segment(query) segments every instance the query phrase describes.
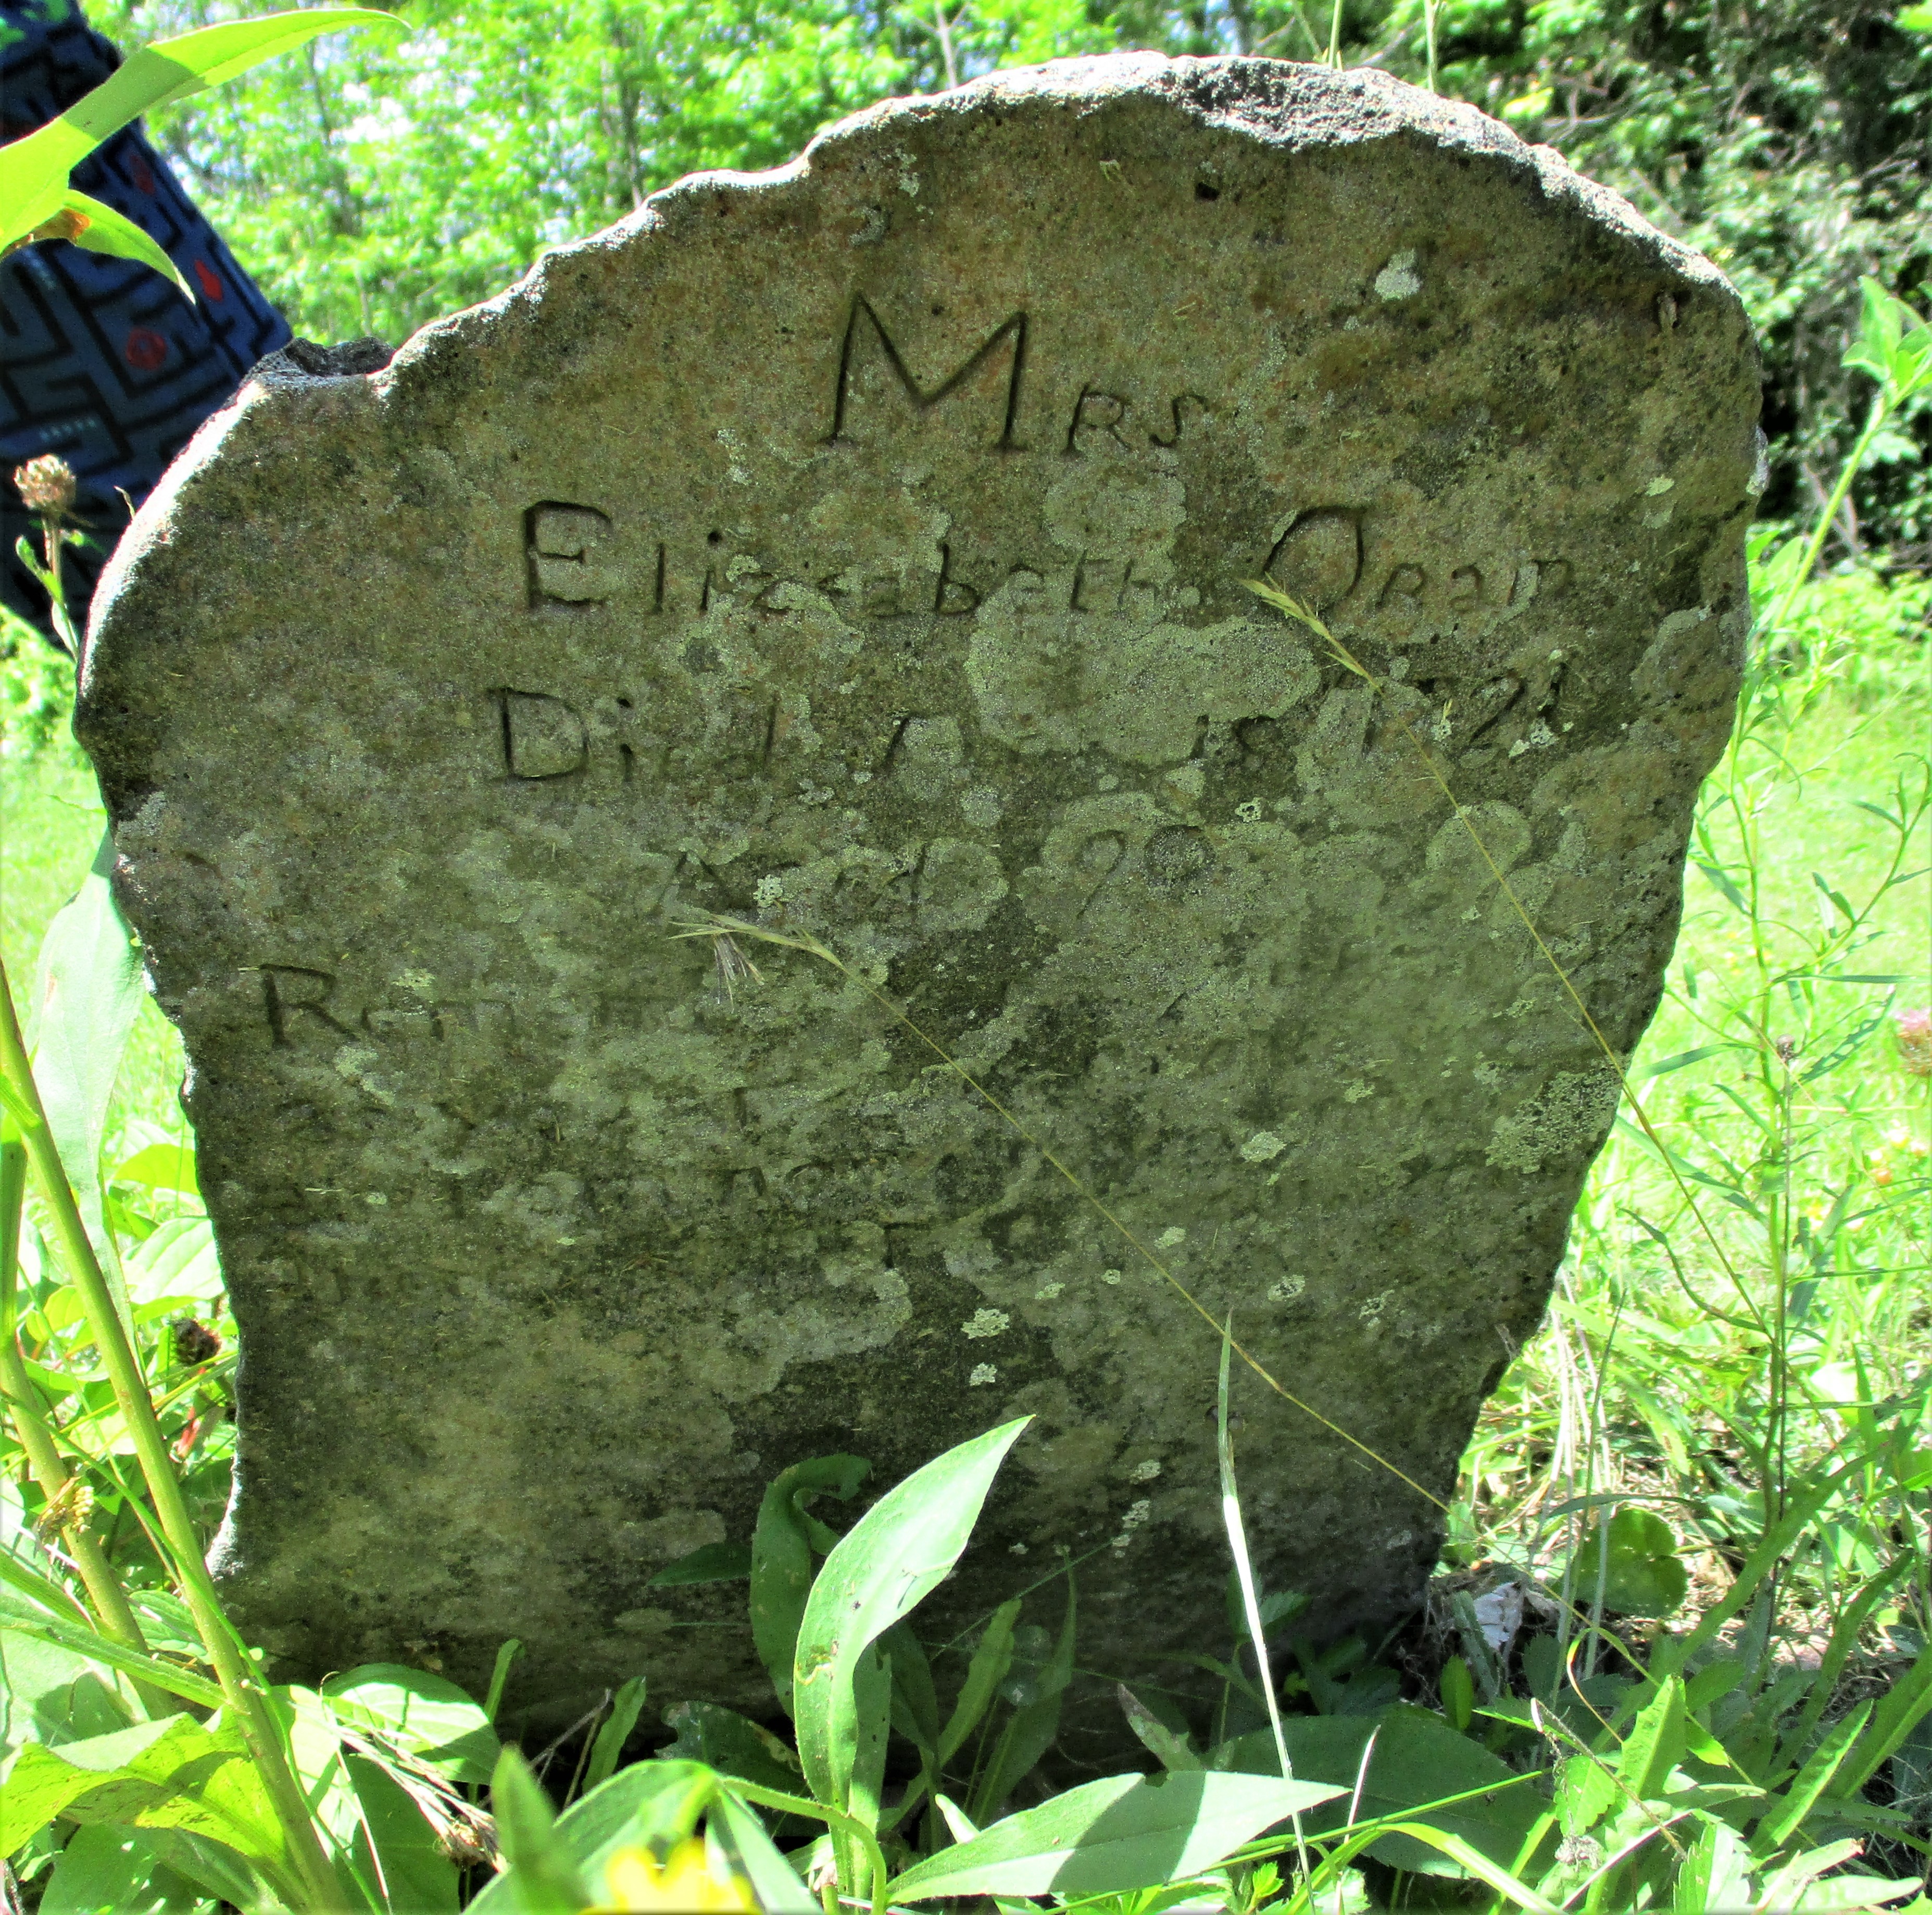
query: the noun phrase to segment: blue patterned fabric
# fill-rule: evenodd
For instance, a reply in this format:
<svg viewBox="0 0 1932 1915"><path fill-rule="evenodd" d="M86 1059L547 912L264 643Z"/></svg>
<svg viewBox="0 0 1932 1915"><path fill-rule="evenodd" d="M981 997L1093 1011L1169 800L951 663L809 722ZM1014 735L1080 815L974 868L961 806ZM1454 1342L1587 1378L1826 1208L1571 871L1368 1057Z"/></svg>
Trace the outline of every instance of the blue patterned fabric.
<svg viewBox="0 0 1932 1915"><path fill-rule="evenodd" d="M154 236L196 291L193 304L150 269L56 242L34 244L0 263L0 473L40 454L58 453L77 476L76 518L90 544L67 548L69 599L80 623L101 567L130 516L127 498L137 506L202 422L228 400L257 359L289 343L290 329L236 263L136 125L104 144L74 173L74 186L117 209ZM14 140L59 115L120 64L112 45L88 28L75 0L0 0L0 140ZM16 539L34 529L8 477L0 476L0 593L8 608L46 629L46 597L15 557Z"/></svg>

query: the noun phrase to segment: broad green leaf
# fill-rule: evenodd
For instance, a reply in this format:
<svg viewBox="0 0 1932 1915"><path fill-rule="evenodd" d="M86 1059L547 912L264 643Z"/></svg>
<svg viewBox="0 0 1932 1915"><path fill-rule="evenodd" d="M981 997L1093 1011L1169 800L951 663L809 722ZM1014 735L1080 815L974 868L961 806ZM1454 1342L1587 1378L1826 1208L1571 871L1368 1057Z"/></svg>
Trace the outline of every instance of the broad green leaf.
<svg viewBox="0 0 1932 1915"><path fill-rule="evenodd" d="M1115 1894L1158 1886L1208 1868L1266 1829L1345 1793L1339 1788L1245 1774L1197 1772L1156 1778L1124 1775L1092 1782L994 1824L968 1842L941 1851L895 1878L888 1891L894 1901L963 1895L1075 1896Z"/></svg>
<svg viewBox="0 0 1932 1915"><path fill-rule="evenodd" d="M73 898L51 920L40 949L37 996L34 1071L49 1127L94 1246L124 1316L127 1307L113 1243L104 1223L100 1158L107 1110L142 990L140 967L129 929L113 898L110 881L114 855L111 834L104 834L92 868Z"/></svg>
<svg viewBox="0 0 1932 1915"><path fill-rule="evenodd" d="M1671 1772L1683 1759L1686 1750L1684 1689L1681 1677L1672 1674L1664 1680L1656 1696L1641 1709L1624 1740L1614 1764L1618 1779L1632 1796L1641 1802L1662 1797Z"/></svg>
<svg viewBox="0 0 1932 1915"><path fill-rule="evenodd" d="M1688 1592L1688 1574L1676 1551L1676 1538L1664 1519L1647 1510L1629 1507L1618 1511L1606 1525L1593 1525L1574 1561L1573 1585L1579 1605L1587 1607L1594 1601L1600 1580L1606 1608L1618 1613L1645 1617L1665 1617L1680 1608Z"/></svg>
<svg viewBox="0 0 1932 1915"><path fill-rule="evenodd" d="M170 281L192 304L195 296L185 278L158 243L144 230L112 207L69 187L63 197L62 209L74 218L78 229L70 235L70 243L95 253L130 260L147 266Z"/></svg>
<svg viewBox="0 0 1932 1915"><path fill-rule="evenodd" d="M566 1840L558 1829L550 1802L517 1748L506 1746L499 1758L490 1784L491 1806L507 1868L472 1904L472 1908L518 1911L518 1915L577 1915L590 1902L584 1880Z"/></svg>
<svg viewBox="0 0 1932 1915"><path fill-rule="evenodd" d="M803 1784L796 1757L780 1739L760 1725L719 1705L687 1700L664 1713L664 1724L676 1732L676 1740L663 1754L674 1759L702 1763L718 1772L784 1793L798 1793Z"/></svg>
<svg viewBox="0 0 1932 1915"><path fill-rule="evenodd" d="M1894 1905L1922 1892L1924 1885L1920 1878L1887 1879L1862 1875L1834 1874L1809 1883L1792 1902L1778 1904L1780 1908L1788 1907L1792 1915L1842 1915L1846 1912Z"/></svg>
<svg viewBox="0 0 1932 1915"><path fill-rule="evenodd" d="M238 1733L224 1727L212 1731L183 1715L52 1749L29 1744L16 1759L0 1803L0 1854L10 1855L29 1835L58 1815L84 1825L139 1828L165 1860L200 1880L191 1850L170 1839L175 1833L228 1850L238 1862L275 1879L283 1872L286 1855L282 1832Z"/></svg>
<svg viewBox="0 0 1932 1915"><path fill-rule="evenodd" d="M648 1579L646 1587L668 1587L746 1580L752 1574L752 1550L746 1544L722 1542L704 1545L672 1562Z"/></svg>
<svg viewBox="0 0 1932 1915"><path fill-rule="evenodd" d="M812 1497L824 1493L848 1501L869 1471L870 1463L860 1457L836 1455L808 1460L782 1472L766 1490L754 1527L750 1575L750 1614L754 1643L770 1676L781 1704L790 1714L796 1643L812 1585L814 1540L823 1544L820 1553L829 1553L836 1541L810 1515L806 1505Z"/></svg>
<svg viewBox="0 0 1932 1915"><path fill-rule="evenodd" d="M127 1258L124 1267L127 1289L131 1300L138 1306L170 1298L194 1299L212 1307L223 1295L225 1285L209 1219L197 1216L172 1218L160 1224Z"/></svg>
<svg viewBox="0 0 1932 1915"><path fill-rule="evenodd" d="M610 1714L598 1729L585 1773L586 1790L605 1782L615 1770L625 1744L634 1729L646 1697L646 1683L644 1676L632 1677L621 1685L612 1701Z"/></svg>
<svg viewBox="0 0 1932 1915"><path fill-rule="evenodd" d="M0 1756L25 1742L52 1745L96 1737L129 1726L133 1712L116 1691L111 1672L83 1653L0 1626Z"/></svg>
<svg viewBox="0 0 1932 1915"><path fill-rule="evenodd" d="M1020 1418L952 1448L895 1486L859 1520L832 1551L813 1583L799 1631L794 1667L793 1702L802 1765L814 1796L836 1808L848 1805L860 1756L860 1721L854 1698L860 1661L876 1638L910 1612L951 1569L968 1541L1000 1464L1030 1418Z"/></svg>
<svg viewBox="0 0 1932 1915"><path fill-rule="evenodd" d="M1297 1779L1331 1785L1351 1798L1360 1780L1360 1819L1400 1817L1442 1829L1504 1865L1511 1862L1542 1806L1519 1776L1497 1757L1428 1712L1399 1704L1380 1715L1288 1717L1282 1733ZM1443 1873L1449 1865L1439 1850L1392 1833L1379 1839L1369 1852L1376 1860L1417 1873ZM1258 1730L1215 1751L1216 1766L1270 1775L1279 1774L1273 1735ZM1335 1833L1346 1817L1346 1801L1318 1810L1304 1822L1310 1838ZM1375 1745L1364 1775L1362 1760L1372 1735ZM1468 1798L1439 1808L1428 1806L1453 1796Z"/></svg>
<svg viewBox="0 0 1932 1915"><path fill-rule="evenodd" d="M403 1665L366 1665L325 1680L320 1691L334 1716L351 1727L376 1731L454 1781L478 1783L490 1781L500 1751L497 1737L483 1710L457 1685L442 1677Z"/></svg>
<svg viewBox="0 0 1932 1915"><path fill-rule="evenodd" d="M204 1890L166 1865L142 1837L122 1829L98 1825L76 1829L61 1852L39 1904L40 1915L196 1915L208 1906Z"/></svg>
<svg viewBox="0 0 1932 1915"><path fill-rule="evenodd" d="M1896 1751L1916 1725L1932 1712L1932 1647L1922 1652L1909 1669L1876 1703L1868 1726L1829 1785L1829 1793L1837 1799L1850 1799L1858 1793Z"/></svg>
<svg viewBox="0 0 1932 1915"><path fill-rule="evenodd" d="M1726 1823L1714 1819L1705 1822L1679 1870L1671 1905L1674 1915L1708 1915L1710 1911L1750 1906L1750 1858L1742 1838Z"/></svg>
<svg viewBox="0 0 1932 1915"><path fill-rule="evenodd" d="M1922 0L1922 3L1904 7L1895 17L1894 24L1902 29L1917 32L1932 33L1932 5Z"/></svg>
<svg viewBox="0 0 1932 1915"><path fill-rule="evenodd" d="M116 1183L134 1183L149 1189L173 1191L199 1197L196 1148L192 1141L184 1137L179 1142L158 1142L145 1145L113 1168L110 1181Z"/></svg>
<svg viewBox="0 0 1932 1915"><path fill-rule="evenodd" d="M358 1754L347 1754L344 1765L359 1811L349 1863L358 1879L382 1885L394 1915L454 1915L458 1906L458 1872L416 1801L384 1769Z"/></svg>
<svg viewBox="0 0 1932 1915"><path fill-rule="evenodd" d="M977 1727L993 1700L1012 1661L1013 1630L1022 1610L1022 1602L1016 1598L1001 1605L989 1619L970 1661L966 1677L952 1712L940 1734L938 1745L938 1762L946 1764Z"/></svg>

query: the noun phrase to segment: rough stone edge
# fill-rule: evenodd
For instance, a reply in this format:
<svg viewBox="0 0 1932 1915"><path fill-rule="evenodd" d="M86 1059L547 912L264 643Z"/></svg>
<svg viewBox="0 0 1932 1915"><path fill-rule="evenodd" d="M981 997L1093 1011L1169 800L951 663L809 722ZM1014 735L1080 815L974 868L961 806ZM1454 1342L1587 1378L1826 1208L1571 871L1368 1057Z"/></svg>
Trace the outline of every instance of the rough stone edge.
<svg viewBox="0 0 1932 1915"><path fill-rule="evenodd" d="M394 351L372 338L329 348L300 341L260 363L230 404L209 417L173 463L111 554L95 594L77 701L82 726L94 686L94 632L103 617L137 580L147 551L171 543L176 503L243 420L268 404L278 415L270 436L284 443L316 404L372 402L382 412L418 380L434 380L446 355L483 350L500 324L538 322L552 276L596 253L622 250L650 237L671 237L700 196L724 190L766 195L803 185L822 156L899 123L974 114L993 107L1041 110L1076 104L1082 116L1137 94L1163 101L1208 127L1247 136L1287 152L1323 151L1418 135L1443 150L1504 163L1554 207L1581 214L1664 269L1727 298L1749 322L1736 287L1710 260L1657 228L1621 195L1578 173L1554 148L1526 143L1510 128L1467 103L1447 100L1372 68L1342 70L1252 56L1179 56L1132 53L1078 56L995 73L938 94L885 99L825 128L791 162L758 173L714 169L688 174L653 194L625 219L542 257L521 278L491 299L428 323Z"/></svg>

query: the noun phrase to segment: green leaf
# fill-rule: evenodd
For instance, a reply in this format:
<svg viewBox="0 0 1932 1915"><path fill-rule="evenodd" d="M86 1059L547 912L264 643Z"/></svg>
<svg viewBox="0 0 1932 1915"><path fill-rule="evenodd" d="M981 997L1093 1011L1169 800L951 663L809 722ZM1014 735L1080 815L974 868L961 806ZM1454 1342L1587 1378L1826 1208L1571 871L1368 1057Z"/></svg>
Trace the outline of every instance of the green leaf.
<svg viewBox="0 0 1932 1915"><path fill-rule="evenodd" d="M1932 0L1922 0L1922 3L1904 7L1894 17L1894 24L1902 29L1912 32L1932 33Z"/></svg>
<svg viewBox="0 0 1932 1915"><path fill-rule="evenodd" d="M350 1865L358 1878L382 1885L388 1907L397 1915L457 1915L460 1886L458 1871L416 1801L385 1767L352 1752L343 1761L358 1810Z"/></svg>
<svg viewBox="0 0 1932 1915"><path fill-rule="evenodd" d="M893 1685L892 1725L930 1760L936 1760L940 1730L937 1694L928 1661L914 1632L903 1623L887 1631L880 1643L891 1658Z"/></svg>
<svg viewBox="0 0 1932 1915"><path fill-rule="evenodd" d="M61 1616L32 1607L9 1593L0 1595L0 1629L74 1650L86 1658L143 1680L190 1701L210 1707L220 1707L224 1698L218 1684L158 1657L141 1654L98 1633L88 1625L70 1622ZM14 1581L10 1571L17 1566L0 1557L0 1580Z"/></svg>
<svg viewBox="0 0 1932 1915"><path fill-rule="evenodd" d="M974 1652L954 1709L937 1742L938 1760L941 1766L948 1762L980 1724L1011 1664L1014 1628L1022 1610L1022 1601L1015 1598L1000 1606L989 1620Z"/></svg>
<svg viewBox="0 0 1932 1915"><path fill-rule="evenodd" d="M812 1586L796 1638L792 1694L801 1763L813 1793L820 1801L843 1809L850 1803L864 1750L857 1691L860 1659L877 1637L909 1613L950 1570L964 1547L1005 1454L1030 1420L1024 1417L957 1446L908 1477L880 1499L834 1547Z"/></svg>
<svg viewBox="0 0 1932 1915"><path fill-rule="evenodd" d="M710 1828L738 1872L750 1883L763 1915L823 1915L819 1903L789 1862L772 1842L755 1811L726 1788L720 1790L710 1811Z"/></svg>
<svg viewBox="0 0 1932 1915"><path fill-rule="evenodd" d="M113 208L69 187L62 199L62 209L86 223L70 236L70 243L95 253L130 260L147 266L169 280L193 303L195 296L184 277L158 242L144 230Z"/></svg>
<svg viewBox="0 0 1932 1915"><path fill-rule="evenodd" d="M1443 1666L1438 1684L1444 1712L1452 1727L1460 1733L1467 1731L1474 1718L1475 1700L1474 1683L1468 1664L1462 1656L1450 1657Z"/></svg>
<svg viewBox="0 0 1932 1915"><path fill-rule="evenodd" d="M975 1798L985 1802L989 1816L1044 1756L1058 1735L1064 1695L1072 1673L1076 1615L1076 1593L1072 1571L1068 1571L1066 1603L1060 1634L1042 1676L1036 1699L1015 1711L1003 1730Z"/></svg>
<svg viewBox="0 0 1932 1915"><path fill-rule="evenodd" d="M694 1830L718 1793L721 1778L706 1766L694 1762L656 1760L634 1764L586 1795L546 1828L544 1853L554 1871L567 1869L580 1894L584 1880L601 1880L608 1858L620 1847L642 1844L662 1857ZM513 1868L485 1886L469 1904L465 1915L577 1915L589 1898L564 1903L543 1898L554 1892ZM530 1779L543 1811L548 1813L548 1802Z"/></svg>
<svg viewBox="0 0 1932 1915"><path fill-rule="evenodd" d="M1607 1525L1594 1524L1574 1560L1574 1586L1580 1606L1593 1604L1601 1580L1606 1608L1618 1613L1649 1618L1667 1616L1681 1607L1688 1592L1688 1574L1676 1552L1676 1540L1667 1523L1650 1511L1628 1507L1616 1513Z"/></svg>
<svg viewBox="0 0 1932 1915"><path fill-rule="evenodd" d="M1123 1711L1136 1736L1168 1772L1184 1772L1202 1769L1205 1764L1185 1732L1169 1728L1140 1701L1124 1684L1117 1685L1117 1694Z"/></svg>
<svg viewBox="0 0 1932 1915"><path fill-rule="evenodd" d="M506 1745L499 1757L490 1782L492 1808L507 1868L471 1905L518 1911L520 1915L578 1915L591 1901L568 1843L558 1829L550 1802L517 1748Z"/></svg>
<svg viewBox="0 0 1932 1915"><path fill-rule="evenodd" d="M1707 1915L1707 1911L1748 1907L1754 1898L1750 1892L1750 1859L1743 1841L1733 1829L1714 1818L1705 1823L1680 1868L1671 1906L1675 1915Z"/></svg>
<svg viewBox="0 0 1932 1915"><path fill-rule="evenodd" d="M1821 1796L1824 1796L1872 1714L1872 1703L1865 1700L1834 1725L1790 1783L1773 1802L1751 1833L1751 1847L1760 1861L1768 1861L1798 1829Z"/></svg>
<svg viewBox="0 0 1932 1915"><path fill-rule="evenodd" d="M600 1785L613 1775L647 1696L646 1678L637 1676L622 1684L612 1702L610 1714L598 1730L586 1770L585 1786L587 1790Z"/></svg>
<svg viewBox="0 0 1932 1915"><path fill-rule="evenodd" d="M212 1731L183 1715L52 1749L30 1744L15 1758L0 1805L0 1854L10 1855L27 1837L57 1816L87 1826L139 1828L165 1860L199 1881L207 1879L199 1862L206 1845L232 1859L227 1880L258 1871L269 1880L284 1880L284 1835L240 1736L226 1727ZM230 1890L219 1879L208 1884L225 1895ZM259 1884L248 1892L259 1899Z"/></svg>
<svg viewBox="0 0 1932 1915"><path fill-rule="evenodd" d="M703 1546L659 1570L647 1580L646 1586L654 1588L718 1583L745 1580L752 1574L753 1556L749 1545L721 1541Z"/></svg>
<svg viewBox="0 0 1932 1915"><path fill-rule="evenodd" d="M39 1903L40 1915L195 1915L207 1906L204 1890L166 1865L142 1838L124 1830L99 1825L77 1829L62 1850Z"/></svg>
<svg viewBox="0 0 1932 1915"><path fill-rule="evenodd" d="M763 1498L754 1528L751 1568L750 1611L754 1640L783 1708L791 1713L795 1646L812 1579L812 1552L814 1535L828 1533L810 1517L806 1505L812 1497L826 1493L848 1501L869 1471L870 1463L861 1457L836 1455L809 1460L784 1471L770 1485Z"/></svg>
<svg viewBox="0 0 1932 1915"><path fill-rule="evenodd" d="M662 1720L676 1733L676 1740L662 1753L665 1757L704 1764L722 1773L783 1793L797 1793L802 1779L795 1756L780 1739L761 1726L720 1705L688 1700L666 1712Z"/></svg>
<svg viewBox="0 0 1932 1915"><path fill-rule="evenodd" d="M211 1307L218 1303L226 1288L211 1223L205 1216L175 1217L161 1223L126 1259L125 1273L128 1292L133 1302L142 1305L172 1298L196 1300Z"/></svg>
<svg viewBox="0 0 1932 1915"><path fill-rule="evenodd" d="M1849 1800L1856 1795L1896 1751L1916 1725L1932 1712L1932 1647L1922 1651L1908 1670L1879 1700L1872 1713L1870 1724L1832 1781L1829 1792L1835 1799Z"/></svg>
<svg viewBox="0 0 1932 1915"><path fill-rule="evenodd" d="M1301 1716L1284 1718L1284 1737L1296 1778L1332 1785L1348 1799L1360 1782L1360 1819L1400 1817L1441 1829L1504 1865L1512 1862L1541 1806L1516 1773L1494 1754L1430 1712L1400 1703L1380 1715ZM1368 1852L1378 1862L1415 1872L1444 1874L1450 1867L1438 1850L1397 1833L1382 1836ZM1212 1757L1217 1766L1272 1775L1278 1773L1273 1735L1259 1730L1222 1746ZM1316 1811L1304 1824L1310 1838L1335 1833L1347 1819L1346 1800ZM1454 1796L1467 1798L1440 1808L1428 1806Z"/></svg>
<svg viewBox="0 0 1932 1915"><path fill-rule="evenodd" d="M1618 1780L1640 1802L1662 1797L1672 1771L1682 1761L1686 1750L1684 1689L1682 1678L1674 1674L1664 1679L1656 1696L1640 1711L1616 1757L1614 1766Z"/></svg>
<svg viewBox="0 0 1932 1915"><path fill-rule="evenodd" d="M100 1158L106 1115L129 1033L142 995L140 966L128 928L113 899L110 881L114 855L111 834L104 835L92 867L73 899L53 917L40 953L33 1069L49 1127L90 1236L124 1317L128 1307L114 1245L104 1221Z"/></svg>
<svg viewBox="0 0 1932 1915"><path fill-rule="evenodd" d="M375 1732L453 1781L476 1784L489 1781L501 1751L497 1737L485 1713L458 1685L441 1677L405 1665L372 1664L326 1679L320 1691L333 1716L348 1727Z"/></svg>
<svg viewBox="0 0 1932 1915"><path fill-rule="evenodd" d="M199 1197L195 1145L185 1136L180 1142L152 1143L137 1150L113 1169L110 1181L136 1184L148 1189L172 1191Z"/></svg>
<svg viewBox="0 0 1932 1915"><path fill-rule="evenodd" d="M1863 305L1859 337L1843 356L1846 367L1866 371L1880 382L1888 406L1900 405L1932 381L1932 329L1910 305L1869 276L1861 281Z"/></svg>
<svg viewBox="0 0 1932 1915"><path fill-rule="evenodd" d="M1688 1067L1723 1052L1743 1048L1725 1043L1702 1046L1668 1056L1644 1067L1650 1077L1660 1076Z"/></svg>
<svg viewBox="0 0 1932 1915"><path fill-rule="evenodd" d="M1198 1772L1154 1778L1123 1775L1090 1783L993 1825L968 1842L944 1850L896 1877L888 1891L894 1901L968 1895L1070 1897L1130 1892L1201 1872L1274 1824L1342 1794L1342 1789L1258 1775Z"/></svg>
<svg viewBox="0 0 1932 1915"><path fill-rule="evenodd" d="M83 1653L0 1627L0 1754L28 1741L53 1745L90 1738L129 1726L131 1712L116 1691L110 1672Z"/></svg>

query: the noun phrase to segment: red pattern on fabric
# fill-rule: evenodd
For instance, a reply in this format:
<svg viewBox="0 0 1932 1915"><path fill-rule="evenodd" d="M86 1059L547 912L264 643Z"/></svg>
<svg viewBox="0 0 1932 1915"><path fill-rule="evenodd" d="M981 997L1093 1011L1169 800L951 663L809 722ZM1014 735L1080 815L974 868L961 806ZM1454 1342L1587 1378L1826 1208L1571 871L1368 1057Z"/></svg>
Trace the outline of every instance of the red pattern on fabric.
<svg viewBox="0 0 1932 1915"><path fill-rule="evenodd" d="M225 289L222 281L205 261L198 259L193 262L194 271L204 294L210 301L219 302L225 297Z"/></svg>
<svg viewBox="0 0 1932 1915"><path fill-rule="evenodd" d="M169 345L164 336L151 329L137 326L129 332L124 345L123 355L128 364L138 371L151 372L159 369L168 357Z"/></svg>

